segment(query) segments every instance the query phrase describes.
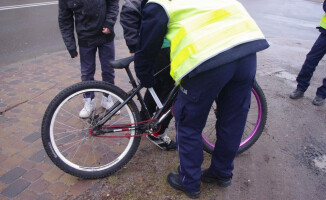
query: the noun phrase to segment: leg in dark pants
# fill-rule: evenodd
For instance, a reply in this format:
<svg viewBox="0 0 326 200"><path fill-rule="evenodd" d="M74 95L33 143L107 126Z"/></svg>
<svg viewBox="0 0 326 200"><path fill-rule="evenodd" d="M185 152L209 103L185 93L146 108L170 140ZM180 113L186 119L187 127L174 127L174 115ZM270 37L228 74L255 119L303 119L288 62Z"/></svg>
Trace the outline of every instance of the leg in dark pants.
<svg viewBox="0 0 326 200"><path fill-rule="evenodd" d="M195 192L200 189L201 167L203 160L202 138L201 134L206 122L209 111L214 100L221 93L218 106L226 106L219 110L218 114L220 118L218 124L218 140L227 142L217 149L223 150L222 155L214 155L221 150L214 152L211 167L215 174L222 176L231 176L233 168L233 161L239 146L245 124L250 101L250 94L256 70L256 55L253 54L246 57L220 67L198 75L190 79L186 78L181 84L182 88L178 94L174 106L174 111L176 123L178 150L180 161L180 165L178 169L180 181L185 190Z"/></svg>
<svg viewBox="0 0 326 200"><path fill-rule="evenodd" d="M114 77L115 79L114 69L110 66L109 61L111 61L115 59L115 50L114 41L107 43L102 45L98 47L99 51L99 57L101 65L102 75L102 80L108 82L112 84L114 84Z"/></svg>
<svg viewBox="0 0 326 200"><path fill-rule="evenodd" d="M213 153L211 163L210 170L216 177L225 178L232 178L233 161L237 153L241 140L245 126L251 98L251 92L252 84L254 80L251 73L250 79L246 80L237 79L236 76L226 85L218 95L217 119L216 125L217 135L217 139L215 144L215 148ZM238 74L239 78L243 75Z"/></svg>
<svg viewBox="0 0 326 200"><path fill-rule="evenodd" d="M316 94L318 96L322 97L324 100L326 97L326 76L323 80L323 85L318 88Z"/></svg>
<svg viewBox="0 0 326 200"><path fill-rule="evenodd" d="M297 89L304 92L306 91L310 84L310 81L317 66L320 60L322 59L326 52L326 35L322 33L321 33L317 39L309 53L307 54L306 59L296 80L298 81ZM319 88L318 87L317 95L324 97L326 97L326 81L324 78L323 86Z"/></svg>
<svg viewBox="0 0 326 200"><path fill-rule="evenodd" d="M155 78L156 83L155 83L154 87L153 87L159 98L162 102L163 103L174 86L174 82L172 78L169 73L170 72L170 68L169 67L159 73ZM165 49L162 49L155 62L155 72L157 72L168 66L170 62L169 54L171 49L167 48L163 48ZM156 104L149 91L147 90L144 97L144 100L148 109L150 115L152 116L153 114L156 110ZM165 129L168 127L169 123L173 117L174 116L170 115L162 122L162 126L160 132L160 133L164 133ZM144 119L146 118L143 110L142 109L141 114L142 118Z"/></svg>
<svg viewBox="0 0 326 200"><path fill-rule="evenodd" d="M94 77L96 69L96 54L98 48L99 50L99 57L101 64L102 76L102 80L114 84L114 71L112 67L110 67L109 62L110 60L114 60L115 56L114 43L112 40L112 42L104 44L98 47L79 47L80 54L81 70L81 77L82 81L90 81L94 80ZM86 93L85 95L84 93L84 98L94 98L94 94L92 93Z"/></svg>
<svg viewBox="0 0 326 200"><path fill-rule="evenodd" d="M81 77L82 81L90 81L94 80L94 78L96 67L95 56L96 58L97 47L81 47L80 45L79 49L81 68ZM84 98L94 98L94 94L92 93L85 93L84 96Z"/></svg>

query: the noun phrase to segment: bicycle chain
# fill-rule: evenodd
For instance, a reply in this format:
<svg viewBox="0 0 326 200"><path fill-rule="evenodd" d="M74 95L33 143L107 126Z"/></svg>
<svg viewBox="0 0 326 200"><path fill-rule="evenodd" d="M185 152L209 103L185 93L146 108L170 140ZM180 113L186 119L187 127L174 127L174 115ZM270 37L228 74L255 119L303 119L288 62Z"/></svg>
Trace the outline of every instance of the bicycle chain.
<svg viewBox="0 0 326 200"><path fill-rule="evenodd" d="M150 128L152 123L158 120L156 119L150 119L152 120L141 121L136 123L123 125L121 126L112 126L104 127L103 125L102 129L119 128L121 127L121 130L116 132L122 132L132 130L129 128L122 128L125 127L129 127L144 124L144 125L148 125L147 128L144 129L144 131L148 131ZM89 134L94 137L112 138L126 138L130 139L132 137L139 137L148 135L152 135L156 137L160 136L158 135L160 134L156 134L161 130L161 126L159 126L159 127L155 132L143 133L142 134L134 135L128 134L128 133L123 136L114 136L96 135L92 134L93 129L92 127L89 131Z"/></svg>

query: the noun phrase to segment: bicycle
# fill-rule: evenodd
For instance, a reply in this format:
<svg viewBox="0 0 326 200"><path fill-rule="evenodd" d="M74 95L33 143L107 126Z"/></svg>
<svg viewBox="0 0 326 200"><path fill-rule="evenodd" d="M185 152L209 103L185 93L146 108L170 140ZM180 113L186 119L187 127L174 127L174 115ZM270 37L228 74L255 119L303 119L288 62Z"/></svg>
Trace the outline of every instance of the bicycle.
<svg viewBox="0 0 326 200"><path fill-rule="evenodd" d="M137 96L139 103L146 111L147 109L140 91L142 88L135 80L131 72L129 65L133 60L133 56L111 62L114 69L125 69L129 78L132 89L127 93L117 86L105 82L97 81L81 82L68 87L60 92L50 103L44 115L41 128L43 145L47 154L55 165L65 172L75 176L87 179L102 178L112 174L124 166L134 155L139 145L141 136L152 134L155 136L160 129L160 123L170 114L173 101L178 90L178 86L173 87L167 98L162 104L156 95L154 89L149 89L158 107L157 111L152 118L146 113L148 119L141 122L139 111L132 97ZM262 90L255 81L252 91L253 97L244 135L238 153L242 153L251 147L258 139L262 133L267 119L267 105L265 97ZM211 154L213 150L215 141L216 103L214 103L210 112L205 128L202 133L204 150ZM83 119L78 116L78 113L83 106L82 100L84 92L93 92L95 97L95 109L89 118ZM114 105L110 109L106 110L99 106L98 98L104 94L110 95L114 101Z"/></svg>

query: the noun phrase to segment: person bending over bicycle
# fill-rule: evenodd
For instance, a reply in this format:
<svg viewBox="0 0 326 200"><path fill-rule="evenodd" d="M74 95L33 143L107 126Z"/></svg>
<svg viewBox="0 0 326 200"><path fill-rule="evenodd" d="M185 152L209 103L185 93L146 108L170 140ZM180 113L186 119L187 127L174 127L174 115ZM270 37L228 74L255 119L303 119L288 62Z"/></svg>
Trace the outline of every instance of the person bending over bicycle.
<svg viewBox="0 0 326 200"><path fill-rule="evenodd" d="M141 8L146 4L147 0L125 0L120 15L120 23L123 27L124 37L129 50L132 56L136 52L140 26L141 18ZM154 69L156 72L161 71L156 78L155 83L153 87L158 96L161 101L165 100L175 83L169 73L171 68L169 67L170 61L170 45L169 40L165 39L158 55L155 59L154 65ZM148 135L147 138L152 142L159 147L164 150L176 150L176 143L172 140L166 135L165 131L173 117L171 114L162 122L161 130L159 132L159 138L152 135ZM150 115L152 116L156 110L156 104L151 95L148 89L145 93L144 100L148 109ZM142 121L147 120L146 115L143 109L140 112ZM147 80L151 80L150 78Z"/></svg>
<svg viewBox="0 0 326 200"><path fill-rule="evenodd" d="M149 88L153 86L154 80L153 58L159 53L164 38L168 38L171 43L171 76L180 87L173 106L173 110L176 123L176 131L179 159L178 173L170 173L167 178L169 184L174 188L182 191L191 198L200 198L200 182L213 183L223 187L231 186L232 173L234 166L234 159L238 151L248 114L252 87L255 77L257 64L256 57L256 52L266 49L269 45L260 29L241 4L235 0L149 0L143 10L138 47L134 61L136 74L143 86ZM216 141L210 167L202 171L203 155L202 132L212 105L217 96L218 102L216 128Z"/></svg>

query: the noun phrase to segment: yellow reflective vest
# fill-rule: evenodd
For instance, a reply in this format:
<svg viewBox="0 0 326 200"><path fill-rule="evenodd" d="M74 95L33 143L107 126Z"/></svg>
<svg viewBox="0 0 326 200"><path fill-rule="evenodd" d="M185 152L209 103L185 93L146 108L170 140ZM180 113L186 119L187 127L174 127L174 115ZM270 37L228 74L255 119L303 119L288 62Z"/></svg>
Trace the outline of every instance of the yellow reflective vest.
<svg viewBox="0 0 326 200"><path fill-rule="evenodd" d="M171 43L171 69L170 73L175 82L179 83L182 78L198 66L207 60L238 45L249 42L266 38L265 37L255 22L240 3L235 0L149 0L148 3L156 3L162 6L165 10L169 18L169 22L166 37Z"/></svg>
<svg viewBox="0 0 326 200"><path fill-rule="evenodd" d="M320 25L319 23L320 27L321 27L325 29L326 29L326 14L325 14L320 21Z"/></svg>

